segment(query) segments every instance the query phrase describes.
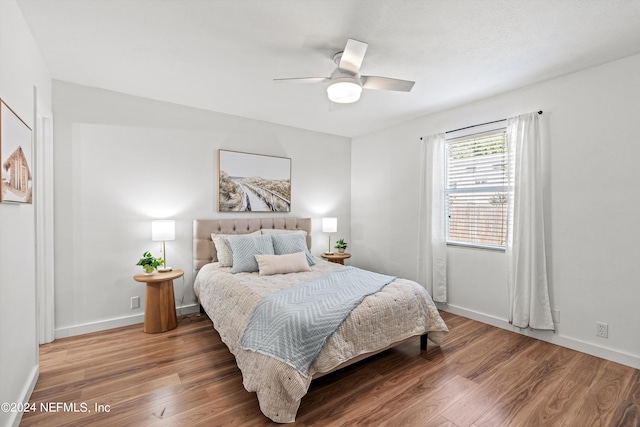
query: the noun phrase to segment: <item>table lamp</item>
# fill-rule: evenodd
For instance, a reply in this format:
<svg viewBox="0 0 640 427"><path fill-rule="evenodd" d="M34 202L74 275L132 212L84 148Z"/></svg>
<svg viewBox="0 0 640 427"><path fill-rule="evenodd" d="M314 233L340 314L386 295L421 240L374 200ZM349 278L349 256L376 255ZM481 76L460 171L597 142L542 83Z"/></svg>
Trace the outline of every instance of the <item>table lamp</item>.
<svg viewBox="0 0 640 427"><path fill-rule="evenodd" d="M166 253L165 242L168 240L175 240L175 220L153 220L152 223L152 241L163 241L163 256L164 262L163 266L157 268L158 272L164 272L171 271L173 267L167 267L166 262Z"/></svg>
<svg viewBox="0 0 640 427"><path fill-rule="evenodd" d="M333 217L326 217L322 219L322 231L329 234L329 242L328 251L324 254L333 254L333 251L331 249L331 233L337 232L337 218Z"/></svg>

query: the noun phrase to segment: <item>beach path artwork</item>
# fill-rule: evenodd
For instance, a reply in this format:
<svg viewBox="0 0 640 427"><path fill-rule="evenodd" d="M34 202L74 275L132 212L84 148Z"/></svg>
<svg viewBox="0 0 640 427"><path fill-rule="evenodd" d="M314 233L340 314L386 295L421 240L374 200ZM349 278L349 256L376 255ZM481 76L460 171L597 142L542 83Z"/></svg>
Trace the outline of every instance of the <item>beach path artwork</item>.
<svg viewBox="0 0 640 427"><path fill-rule="evenodd" d="M287 158L222 150L219 150L218 208L219 212L291 212L291 159Z"/></svg>

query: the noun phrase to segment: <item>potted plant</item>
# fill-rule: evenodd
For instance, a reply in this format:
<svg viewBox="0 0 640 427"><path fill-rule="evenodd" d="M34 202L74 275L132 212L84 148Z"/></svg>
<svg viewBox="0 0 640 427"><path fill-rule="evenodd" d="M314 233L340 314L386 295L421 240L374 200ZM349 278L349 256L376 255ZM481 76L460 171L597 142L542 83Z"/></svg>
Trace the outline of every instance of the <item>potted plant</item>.
<svg viewBox="0 0 640 427"><path fill-rule="evenodd" d="M160 265L164 263L163 257L157 258L153 257L153 255L149 251L145 251L142 258L138 261L136 265L139 265L143 267L145 275L151 275L156 268Z"/></svg>
<svg viewBox="0 0 640 427"><path fill-rule="evenodd" d="M348 245L347 244L344 240L345 239L339 239L335 244L334 248L338 249L339 254L340 253L344 253Z"/></svg>

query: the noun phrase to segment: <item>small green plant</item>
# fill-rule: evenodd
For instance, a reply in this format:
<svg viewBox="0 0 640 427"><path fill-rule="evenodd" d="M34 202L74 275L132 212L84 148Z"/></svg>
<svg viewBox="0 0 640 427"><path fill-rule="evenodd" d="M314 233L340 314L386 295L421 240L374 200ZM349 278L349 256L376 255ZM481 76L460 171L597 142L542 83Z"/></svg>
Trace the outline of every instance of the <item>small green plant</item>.
<svg viewBox="0 0 640 427"><path fill-rule="evenodd" d="M334 248L339 249L346 249L348 245L344 240L345 239L340 239L338 240L337 240L334 246Z"/></svg>
<svg viewBox="0 0 640 427"><path fill-rule="evenodd" d="M146 273L150 273L154 271L158 266L164 263L163 257L157 258L153 257L153 255L149 251L145 251L142 258L138 261L136 265L141 265Z"/></svg>

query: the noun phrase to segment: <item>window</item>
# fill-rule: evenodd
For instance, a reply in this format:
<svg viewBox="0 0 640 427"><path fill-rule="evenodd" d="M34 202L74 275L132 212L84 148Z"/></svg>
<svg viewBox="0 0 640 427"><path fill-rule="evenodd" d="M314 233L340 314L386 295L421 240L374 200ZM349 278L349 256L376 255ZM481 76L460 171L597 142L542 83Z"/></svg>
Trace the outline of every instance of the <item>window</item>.
<svg viewBox="0 0 640 427"><path fill-rule="evenodd" d="M447 158L446 173L445 204L447 223L447 243L492 248L504 249L506 241L507 201L507 148L506 129L500 129L446 140Z"/></svg>

